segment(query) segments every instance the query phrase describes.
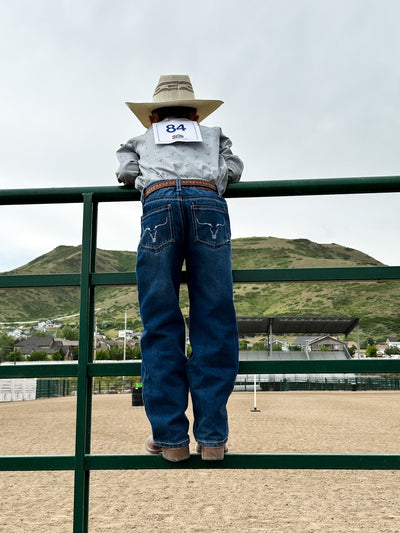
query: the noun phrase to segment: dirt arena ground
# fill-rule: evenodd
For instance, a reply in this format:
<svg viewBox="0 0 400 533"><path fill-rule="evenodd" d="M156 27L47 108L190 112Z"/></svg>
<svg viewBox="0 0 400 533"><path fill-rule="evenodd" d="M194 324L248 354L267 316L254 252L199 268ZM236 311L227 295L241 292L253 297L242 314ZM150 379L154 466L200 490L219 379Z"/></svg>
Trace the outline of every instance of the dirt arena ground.
<svg viewBox="0 0 400 533"><path fill-rule="evenodd" d="M162 470L158 471L122 471L92 472L90 495L90 533L115 532L166 533L170 532L239 533L284 532L375 533L400 532L400 471L357 471L231 470L211 471ZM396 392L266 392L257 394L257 406L261 412L253 412L253 393L233 393L229 405L231 435L229 445L231 452L298 453L400 453L400 394ZM0 532L71 533L73 508L73 472L0 472ZM76 398L70 397L0 404L0 455L74 454ZM93 405L92 453L144 453L144 442L149 433L149 427L142 407L132 407L130 394L94 396Z"/></svg>

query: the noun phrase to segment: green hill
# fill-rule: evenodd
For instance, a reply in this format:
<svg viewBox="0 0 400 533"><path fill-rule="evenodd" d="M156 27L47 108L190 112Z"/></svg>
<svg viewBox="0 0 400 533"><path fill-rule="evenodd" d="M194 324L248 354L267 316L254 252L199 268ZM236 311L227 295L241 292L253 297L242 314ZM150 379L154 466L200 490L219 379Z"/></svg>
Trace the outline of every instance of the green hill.
<svg viewBox="0 0 400 533"><path fill-rule="evenodd" d="M334 244L320 244L304 239L297 239L291 240L272 237L252 237L232 240L232 251L234 268L297 268L320 267L363 266L378 266L383 264L360 251Z"/></svg>
<svg viewBox="0 0 400 533"><path fill-rule="evenodd" d="M0 289L0 322L12 322L31 321L71 315L79 312L79 288L48 288ZM35 259L23 266L6 273L15 275L32 274L63 273L79 273L81 260L81 246L59 246L53 250ZM127 309L131 309L131 304L136 308L137 297L135 288L124 288L104 287L96 290L96 307L102 307L105 314L109 312L113 314L126 306L127 298L131 301ZM127 251L114 251L98 250L96 256L96 272L127 272L135 269L136 253ZM120 300L120 304L115 300Z"/></svg>
<svg viewBox="0 0 400 533"><path fill-rule="evenodd" d="M360 330L361 340L371 337L376 341L385 340L389 336L400 335L400 317L397 303L400 296L400 281L373 281L369 282L299 282L293 283L235 284L235 303L238 315L245 316L278 316L360 316ZM334 244L318 244L305 239L288 240L269 237L240 239L233 241L232 251L234 268L296 268L321 267L382 266L380 262L360 251Z"/></svg>
<svg viewBox="0 0 400 533"><path fill-rule="evenodd" d="M257 284L243 283L235 284L234 295L237 314L241 316L282 315L339 316L360 316L361 336L372 337L375 341L384 340L388 335L400 335L400 324L398 306L400 291L400 281L377 281L373 282L329 282L267 283ZM255 237L232 240L233 269L373 266L383 265L379 261L359 251L334 244L318 244L305 239L288 240L271 237ZM75 288L61 288L41 289L0 289L0 322L37 320L71 315L79 312L79 290ZM105 330L123 327L124 313L128 313L129 326L135 329L141 328L135 287L98 287L96 291L97 327ZM81 247L60 246L8 274L70 273L80 271ZM97 250L96 272L124 272L135 270L135 252ZM187 289L182 287L181 304L184 315L189 313Z"/></svg>

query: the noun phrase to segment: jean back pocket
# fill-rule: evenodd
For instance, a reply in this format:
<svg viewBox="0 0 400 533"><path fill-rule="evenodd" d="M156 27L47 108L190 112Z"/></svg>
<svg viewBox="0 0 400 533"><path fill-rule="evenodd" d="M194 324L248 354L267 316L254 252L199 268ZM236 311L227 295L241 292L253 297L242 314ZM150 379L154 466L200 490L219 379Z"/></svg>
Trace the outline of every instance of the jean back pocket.
<svg viewBox="0 0 400 533"><path fill-rule="evenodd" d="M229 218L227 210L217 207L192 205L191 210L195 241L211 247L216 248L230 243L231 235Z"/></svg>
<svg viewBox="0 0 400 533"><path fill-rule="evenodd" d="M170 205L168 205L153 210L142 216L141 223L141 236L139 246L144 249L150 250L155 252L174 242L174 238L172 220L172 209Z"/></svg>

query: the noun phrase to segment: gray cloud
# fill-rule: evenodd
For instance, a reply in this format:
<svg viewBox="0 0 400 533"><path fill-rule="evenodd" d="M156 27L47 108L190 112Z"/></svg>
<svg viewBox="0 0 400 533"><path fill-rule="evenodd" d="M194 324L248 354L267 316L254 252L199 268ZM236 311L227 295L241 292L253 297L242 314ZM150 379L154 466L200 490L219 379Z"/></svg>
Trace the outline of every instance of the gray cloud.
<svg viewBox="0 0 400 533"><path fill-rule="evenodd" d="M397 145L400 118L399 103L399 62L400 38L397 28L400 12L398 0L286 0L282 2L249 0L235 5L227 1L204 0L200 5L180 0L169 3L151 0L142 3L122 1L80 1L23 0L0 4L0 58L3 70L0 91L0 188L19 188L115 185L116 150L120 143L142 132L142 127L124 104L125 100L148 101L161 73L189 73L198 98L221 98L226 102L205 124L220 124L246 165L243 180L256 180L385 175L399 175L400 155ZM400 252L394 245L399 235L398 195L366 195L362 197L277 199L230 201L234 237L256 235L308 238L320 242L336 242L362 250L388 264L400 264ZM0 208L1 236L6 250L0 270L11 269L59 244L79 244L80 228L49 222L58 216L51 207L41 210L33 226L31 208L17 208L18 222L10 214L10 208ZM99 245L104 248L135 249L138 240L140 205L107 206L101 208ZM70 206L56 211L68 220Z"/></svg>

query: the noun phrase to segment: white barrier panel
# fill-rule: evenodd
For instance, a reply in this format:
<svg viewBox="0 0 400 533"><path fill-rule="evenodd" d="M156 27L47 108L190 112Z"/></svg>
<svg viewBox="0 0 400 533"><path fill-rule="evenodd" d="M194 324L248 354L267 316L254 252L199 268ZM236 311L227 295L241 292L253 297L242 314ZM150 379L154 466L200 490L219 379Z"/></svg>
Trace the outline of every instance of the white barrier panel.
<svg viewBox="0 0 400 533"><path fill-rule="evenodd" d="M37 378L22 378L18 379L14 378L15 379L0 379L0 401L13 401L32 400L36 399L36 386Z"/></svg>

